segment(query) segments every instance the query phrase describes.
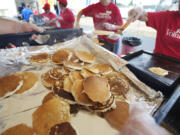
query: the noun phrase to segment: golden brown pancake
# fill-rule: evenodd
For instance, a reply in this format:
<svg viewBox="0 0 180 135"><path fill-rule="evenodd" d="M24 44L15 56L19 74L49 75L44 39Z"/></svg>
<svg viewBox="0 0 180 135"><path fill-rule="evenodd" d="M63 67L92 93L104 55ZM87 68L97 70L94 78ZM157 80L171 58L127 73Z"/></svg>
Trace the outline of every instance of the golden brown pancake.
<svg viewBox="0 0 180 135"><path fill-rule="evenodd" d="M56 83L56 79L54 79L49 76L49 72L47 72L41 75L41 80L43 85L48 88L52 88L55 84Z"/></svg>
<svg viewBox="0 0 180 135"><path fill-rule="evenodd" d="M33 63L45 63L49 61L50 59L50 55L47 53L42 53L35 55L30 58L30 62Z"/></svg>
<svg viewBox="0 0 180 135"><path fill-rule="evenodd" d="M71 90L73 83L70 78L69 76L66 76L64 80L63 86L64 84L64 90L68 92L71 92Z"/></svg>
<svg viewBox="0 0 180 135"><path fill-rule="evenodd" d="M112 72L113 70L111 66L107 64L96 64L94 65L85 67L86 69L94 73L99 74L107 74Z"/></svg>
<svg viewBox="0 0 180 135"><path fill-rule="evenodd" d="M81 70L81 75L85 78L92 76L98 76L98 74L96 74L84 68L84 69Z"/></svg>
<svg viewBox="0 0 180 135"><path fill-rule="evenodd" d="M109 100L103 103L95 102L94 101L93 105L88 107L88 110L95 112L107 112L109 110L116 108L115 101L115 97L112 95Z"/></svg>
<svg viewBox="0 0 180 135"><path fill-rule="evenodd" d="M73 84L71 92L75 99L78 103L84 105L89 105L87 106L92 105L92 102L89 98L83 91L84 89L83 84L83 80L76 80Z"/></svg>
<svg viewBox="0 0 180 135"><path fill-rule="evenodd" d="M19 75L15 74L10 74L12 75L4 76L5 77L0 77L0 97L2 97L6 95L7 93L15 91L18 87L18 85L19 87L22 81L21 77Z"/></svg>
<svg viewBox="0 0 180 135"><path fill-rule="evenodd" d="M77 135L75 130L71 125L69 122L64 122L66 123L58 124L54 125L50 130L50 131L49 135Z"/></svg>
<svg viewBox="0 0 180 135"><path fill-rule="evenodd" d="M69 70L67 68L60 66L59 67L55 67L49 70L50 77L54 79L60 79L65 75L69 73Z"/></svg>
<svg viewBox="0 0 180 135"><path fill-rule="evenodd" d="M129 116L129 104L125 102L118 101L117 103L116 101L116 109L105 113L105 118L110 124L110 125L118 130L122 130L121 129L124 125L127 120L128 120Z"/></svg>
<svg viewBox="0 0 180 135"><path fill-rule="evenodd" d="M119 77L124 80L128 82L129 84L130 82L129 78L125 76L122 72L112 72L110 73L103 76L103 77L107 79L114 77Z"/></svg>
<svg viewBox="0 0 180 135"><path fill-rule="evenodd" d="M129 84L126 80L119 78L121 77L115 76L113 77L112 77L108 79L110 81L108 81L110 85L111 91L113 95L118 96L122 95L125 99L126 98L125 94L129 91Z"/></svg>
<svg viewBox="0 0 180 135"><path fill-rule="evenodd" d="M76 51L75 53L76 55L81 61L89 63L93 63L95 60L95 56L94 55L87 52L81 51Z"/></svg>
<svg viewBox="0 0 180 135"><path fill-rule="evenodd" d="M56 51L53 55L51 59L53 63L58 64L63 64L64 61L68 61L68 59L70 55L70 51L69 51L65 49L61 49L57 51Z"/></svg>
<svg viewBox="0 0 180 135"><path fill-rule="evenodd" d="M65 61L64 64L65 67L70 68L76 70L80 70L84 67L84 63L79 62L81 63L76 63L69 61Z"/></svg>
<svg viewBox="0 0 180 135"><path fill-rule="evenodd" d="M35 73L31 72L25 72L21 74L21 75L23 79L23 85L21 87L15 94L19 94L24 93L24 92L29 90L30 89L35 85L38 80L38 77Z"/></svg>
<svg viewBox="0 0 180 135"><path fill-rule="evenodd" d="M69 104L61 100L57 97L53 97L53 98L42 105L34 112L32 116L32 120L33 128L36 134L41 135L48 135L49 132L51 128L52 127L56 124L60 124L66 122L68 122L70 119L70 109Z"/></svg>
<svg viewBox="0 0 180 135"><path fill-rule="evenodd" d="M88 96L93 102L97 102L102 103L108 101L111 96L110 87L107 79L101 78L103 77L94 76L93 77L89 77L85 79L83 83L84 89L85 92Z"/></svg>
<svg viewBox="0 0 180 135"><path fill-rule="evenodd" d="M84 78L81 76L81 72L79 71L71 71L69 75L70 78L73 83L75 80L82 80Z"/></svg>
<svg viewBox="0 0 180 135"><path fill-rule="evenodd" d="M159 67L152 67L148 69L150 70L148 71L150 71L155 74L162 76L164 76L168 75L168 71Z"/></svg>
<svg viewBox="0 0 180 135"><path fill-rule="evenodd" d="M68 61L75 62L79 62L79 60L77 56L75 54L74 50L70 48L66 48L64 49L70 52L69 58L68 56Z"/></svg>
<svg viewBox="0 0 180 135"><path fill-rule="evenodd" d="M42 104L43 104L52 99L55 95L54 96L53 92L51 92L47 94L44 98L42 102Z"/></svg>
<svg viewBox="0 0 180 135"><path fill-rule="evenodd" d="M34 135L34 133L33 129L29 127L24 124L20 124L18 125L17 125L8 129L2 133L0 134L3 135Z"/></svg>

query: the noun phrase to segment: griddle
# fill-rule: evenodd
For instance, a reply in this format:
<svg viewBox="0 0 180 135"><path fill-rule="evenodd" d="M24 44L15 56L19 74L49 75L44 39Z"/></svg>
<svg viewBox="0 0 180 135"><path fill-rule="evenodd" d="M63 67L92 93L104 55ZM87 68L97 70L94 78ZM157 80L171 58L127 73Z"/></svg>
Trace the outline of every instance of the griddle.
<svg viewBox="0 0 180 135"><path fill-rule="evenodd" d="M145 83L149 85L153 88L155 88L165 92L165 94L170 93L166 91L170 91L172 90L177 86L180 81L180 60L178 59L173 58L157 54L148 52L143 50L140 50L140 51L130 54L122 58L129 62L128 67L133 73L138 74L138 78L139 77L146 82ZM148 70L151 67L159 67L169 71L168 75L164 76L162 76L155 74Z"/></svg>

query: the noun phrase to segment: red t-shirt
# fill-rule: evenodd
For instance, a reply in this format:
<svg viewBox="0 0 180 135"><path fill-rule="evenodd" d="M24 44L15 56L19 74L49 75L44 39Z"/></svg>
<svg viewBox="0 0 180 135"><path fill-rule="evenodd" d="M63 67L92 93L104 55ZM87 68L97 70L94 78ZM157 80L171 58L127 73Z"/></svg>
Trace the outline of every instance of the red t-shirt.
<svg viewBox="0 0 180 135"><path fill-rule="evenodd" d="M109 31L103 26L104 23L108 23L116 25L122 25L123 23L123 22L120 12L119 8L113 3L111 1L110 4L108 6L104 6L100 3L102 2L97 2L99 3L93 4L87 7L82 10L83 15L88 16L93 18L94 26L96 30L105 30ZM98 38L102 39L106 39L106 36L101 36ZM118 31L113 31L116 32Z"/></svg>
<svg viewBox="0 0 180 135"><path fill-rule="evenodd" d="M69 29L74 27L75 18L71 10L67 8L63 11L61 11L59 16L63 18L62 20L60 19L59 18L59 22L61 26L61 28L65 29Z"/></svg>
<svg viewBox="0 0 180 135"><path fill-rule="evenodd" d="M156 53L165 55L176 58L180 59L180 13L177 11L164 11L162 12L148 13L148 19L147 26L149 26L157 30L157 34L156 43L154 51Z"/></svg>
<svg viewBox="0 0 180 135"><path fill-rule="evenodd" d="M55 17L56 19L56 15L54 13L50 12L47 14L48 13L43 13L39 16L44 17L46 17L50 20L54 19ZM55 23L51 25L53 25L53 26L57 27L57 24Z"/></svg>

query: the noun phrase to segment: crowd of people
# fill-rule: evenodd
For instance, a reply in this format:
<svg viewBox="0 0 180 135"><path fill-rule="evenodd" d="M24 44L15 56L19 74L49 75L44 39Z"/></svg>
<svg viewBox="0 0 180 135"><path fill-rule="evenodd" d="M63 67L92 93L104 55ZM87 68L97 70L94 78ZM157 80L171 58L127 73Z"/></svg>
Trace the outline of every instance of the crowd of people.
<svg viewBox="0 0 180 135"><path fill-rule="evenodd" d="M82 15L92 17L93 19L95 29L100 30L104 30L117 32L120 29L123 22L119 8L113 3L109 0L99 0L99 2L95 4L90 5L81 10L78 14L76 20L76 25L75 22L75 18L73 13L67 6L69 1L65 0L57 0L61 9L59 16L57 16L50 11L50 6L47 2L43 7L44 13L36 15L45 18L47 24L52 25L56 27L58 21L62 28L67 29L77 27L75 28L80 28L80 20ZM178 0L179 4L179 11L147 12L140 8L135 8L130 10L128 14L129 18L134 21L139 20L146 22L146 25L153 28L157 30L156 47L155 45L154 53L161 54L175 58L180 59L180 0ZM122 135L157 135L168 135L169 133L155 123L152 117L146 113L140 108L134 108L131 115L129 120L122 131ZM4 19L0 18L0 34L16 33L20 33L34 31L41 32L42 29L32 24ZM28 22L30 16L34 14L27 5L22 11L22 16L24 20ZM109 41L107 36L98 36L99 40L103 42Z"/></svg>

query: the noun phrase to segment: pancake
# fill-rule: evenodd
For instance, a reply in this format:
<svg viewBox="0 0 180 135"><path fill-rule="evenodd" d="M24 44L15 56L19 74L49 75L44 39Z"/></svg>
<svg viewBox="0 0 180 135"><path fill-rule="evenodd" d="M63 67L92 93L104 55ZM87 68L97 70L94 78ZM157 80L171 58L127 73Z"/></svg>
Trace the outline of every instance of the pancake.
<svg viewBox="0 0 180 135"><path fill-rule="evenodd" d="M69 73L69 70L66 68L61 66L59 67L55 67L49 70L49 74L51 78L56 79L60 79L65 75Z"/></svg>
<svg viewBox="0 0 180 135"><path fill-rule="evenodd" d="M70 54L68 58L68 61L75 62L79 62L79 60L77 56L75 54L74 50L70 48L66 48L63 50L66 50L70 52Z"/></svg>
<svg viewBox="0 0 180 135"><path fill-rule="evenodd" d="M41 135L48 135L49 132L51 128L52 127L56 124L60 124L66 122L68 122L70 119L70 108L69 104L61 100L57 97L53 97L53 98L42 105L33 113L32 118L32 122L33 128L36 134Z"/></svg>
<svg viewBox="0 0 180 135"><path fill-rule="evenodd" d="M82 80L84 78L81 76L81 72L79 71L71 71L69 75L70 78L72 82L76 81L77 80Z"/></svg>
<svg viewBox="0 0 180 135"><path fill-rule="evenodd" d="M76 51L75 54L81 61L89 63L93 63L95 60L95 56L94 55L87 52L81 51Z"/></svg>
<svg viewBox="0 0 180 135"><path fill-rule="evenodd" d="M124 80L128 82L129 83L130 83L130 79L127 77L121 72L112 72L110 73L103 76L103 77L107 79L114 77L119 77Z"/></svg>
<svg viewBox="0 0 180 135"><path fill-rule="evenodd" d="M38 81L38 77L35 73L31 72L25 72L21 74L21 75L23 79L23 84L19 90L18 91L17 90L15 94L21 94L27 91L33 87L37 82Z"/></svg>
<svg viewBox="0 0 180 135"><path fill-rule="evenodd" d="M72 88L72 92L71 90L73 97L74 95L75 100L80 104L88 106L91 106L92 104L92 102L89 98L83 91L84 89L83 84L83 80L76 80L73 84Z"/></svg>
<svg viewBox="0 0 180 135"><path fill-rule="evenodd" d="M98 74L92 73L92 72L87 70L87 68L86 70L85 68L81 70L81 76L82 74L83 78L86 78L92 76L98 76Z"/></svg>
<svg viewBox="0 0 180 135"><path fill-rule="evenodd" d="M55 84L56 83L56 79L54 79L49 76L49 72L47 72L41 75L41 81L44 86L48 88L52 88Z"/></svg>
<svg viewBox="0 0 180 135"><path fill-rule="evenodd" d="M129 86L130 87L128 82L120 78L120 77L115 76L110 78L109 77L108 82L109 82L111 91L113 95L117 96L121 96L121 95L125 98L127 97L125 96L129 90Z"/></svg>
<svg viewBox="0 0 180 135"><path fill-rule="evenodd" d="M35 55L30 58L30 62L33 63L47 63L50 59L50 55L47 53L41 53L36 55Z"/></svg>
<svg viewBox="0 0 180 135"><path fill-rule="evenodd" d="M118 130L121 130L127 120L128 120L129 116L129 104L125 102L121 102L120 101L116 102L116 109L110 111L105 113L105 115L104 115L106 120L110 123L110 125Z"/></svg>
<svg viewBox="0 0 180 135"><path fill-rule="evenodd" d="M58 80L57 79L54 86L59 90L64 90L64 81L65 75L62 79Z"/></svg>
<svg viewBox="0 0 180 135"><path fill-rule="evenodd" d="M80 62L81 63L76 63L68 61L65 61L64 64L65 67L70 68L76 70L82 70L83 66L84 68L84 63Z"/></svg>
<svg viewBox="0 0 180 135"><path fill-rule="evenodd" d="M85 68L90 71L97 74L103 74L103 75L111 73L113 70L111 66L107 64L97 64L90 66L86 66Z"/></svg>
<svg viewBox="0 0 180 135"><path fill-rule="evenodd" d="M58 64L63 64L64 61L68 61L69 55L70 57L70 51L69 51L66 49L61 49L57 51L53 54L53 55L51 59L53 63Z"/></svg>
<svg viewBox="0 0 180 135"><path fill-rule="evenodd" d="M168 75L168 71L159 67L152 67L148 69L150 70L148 71L150 71L155 74L162 76L164 76Z"/></svg>
<svg viewBox="0 0 180 135"><path fill-rule="evenodd" d="M52 93L54 92L51 92L47 94L44 98L42 102L42 104L43 104L52 99L54 98L52 97L56 96Z"/></svg>
<svg viewBox="0 0 180 135"><path fill-rule="evenodd" d="M0 97L2 97L10 95L14 93L18 90L19 90L23 83L23 81L20 75L16 74L10 74L12 75L4 76L5 77L0 77Z"/></svg>
<svg viewBox="0 0 180 135"><path fill-rule="evenodd" d="M65 77L63 85L64 85L64 90L68 92L71 92L71 90L73 83L68 75L67 77Z"/></svg>
<svg viewBox="0 0 180 135"><path fill-rule="evenodd" d="M97 102L102 103L108 101L111 96L112 95L110 91L110 87L107 79L105 79L101 77L95 76L91 76L93 77L89 77L85 79L83 83L84 89L85 92L88 96L93 102Z"/></svg>
<svg viewBox="0 0 180 135"><path fill-rule="evenodd" d="M77 135L76 131L75 130L71 125L69 122L64 122L66 123L58 124L54 125L50 130L50 131L49 135Z"/></svg>
<svg viewBox="0 0 180 135"><path fill-rule="evenodd" d="M109 100L103 103L94 102L93 105L88 107L88 111L89 110L93 112L107 112L109 110L117 108L116 107L115 100L114 96L111 96Z"/></svg>
<svg viewBox="0 0 180 135"><path fill-rule="evenodd" d="M93 34L98 35L108 35L106 36L110 35L113 35L115 33L113 31L109 31L101 30L95 30L94 29Z"/></svg>
<svg viewBox="0 0 180 135"><path fill-rule="evenodd" d="M64 90L63 89L59 90L55 87L53 87L53 90L54 94L58 95L58 97L59 97L63 100L69 103L70 104L76 104L75 100L72 94L71 93Z"/></svg>
<svg viewBox="0 0 180 135"><path fill-rule="evenodd" d="M18 125L17 125L8 129L2 133L0 134L3 135L34 135L34 133L33 129L29 127L24 124L20 124Z"/></svg>

